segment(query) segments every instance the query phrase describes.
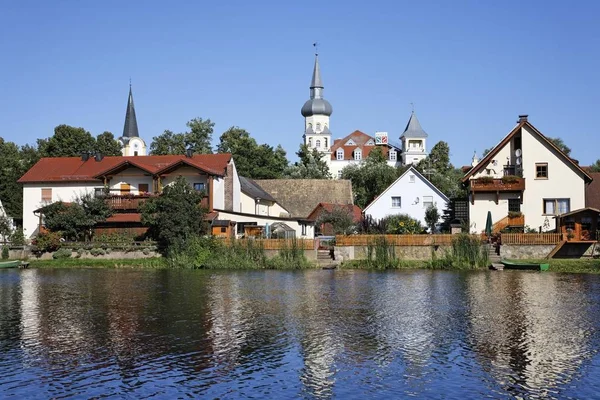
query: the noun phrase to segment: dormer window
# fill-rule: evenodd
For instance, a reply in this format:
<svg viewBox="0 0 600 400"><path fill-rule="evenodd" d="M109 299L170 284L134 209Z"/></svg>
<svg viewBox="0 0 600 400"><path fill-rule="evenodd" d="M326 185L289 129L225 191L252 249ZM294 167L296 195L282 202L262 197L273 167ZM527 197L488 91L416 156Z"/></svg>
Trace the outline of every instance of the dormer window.
<svg viewBox="0 0 600 400"><path fill-rule="evenodd" d="M354 152L354 159L357 160L361 160L362 158L362 153L360 149L356 149Z"/></svg>
<svg viewBox="0 0 600 400"><path fill-rule="evenodd" d="M337 160L344 160L344 153L343 148L342 150L341 148L337 150L336 155Z"/></svg>
<svg viewBox="0 0 600 400"><path fill-rule="evenodd" d="M354 141L351 139L349 139L345 144L345 146L354 146L356 145Z"/></svg>
<svg viewBox="0 0 600 400"><path fill-rule="evenodd" d="M365 145L368 146L374 146L375 144L373 140L371 139L367 141Z"/></svg>
<svg viewBox="0 0 600 400"><path fill-rule="evenodd" d="M320 140L317 139L315 143L316 143L316 147L319 148L320 146Z"/></svg>
<svg viewBox="0 0 600 400"><path fill-rule="evenodd" d="M389 153L389 160L392 161L396 161L397 158L397 154L395 150L390 150Z"/></svg>

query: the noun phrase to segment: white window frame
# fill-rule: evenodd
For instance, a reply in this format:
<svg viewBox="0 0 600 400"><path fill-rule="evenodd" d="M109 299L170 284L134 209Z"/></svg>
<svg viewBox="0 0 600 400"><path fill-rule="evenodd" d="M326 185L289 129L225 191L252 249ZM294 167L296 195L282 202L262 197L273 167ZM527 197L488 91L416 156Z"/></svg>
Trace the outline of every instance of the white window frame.
<svg viewBox="0 0 600 400"><path fill-rule="evenodd" d="M315 142L315 146L316 148L320 148L320 141L318 138Z"/></svg>
<svg viewBox="0 0 600 400"><path fill-rule="evenodd" d="M358 161L362 160L362 151L360 149L356 149L354 152L354 158L357 162Z"/></svg>
<svg viewBox="0 0 600 400"><path fill-rule="evenodd" d="M397 154L395 150L390 150L389 153L389 160L392 161L396 161L397 159Z"/></svg>
<svg viewBox="0 0 600 400"><path fill-rule="evenodd" d="M415 183L416 179L415 181L415 176L416 175L413 174L409 175L409 183Z"/></svg>
<svg viewBox="0 0 600 400"><path fill-rule="evenodd" d="M543 210L543 215L558 215L570 212L570 198L544 198L542 204ZM552 210L548 210L548 204L552 204ZM561 209L561 201L564 206L566 203L566 208Z"/></svg>
<svg viewBox="0 0 600 400"><path fill-rule="evenodd" d="M432 206L434 205L433 196L423 196L423 208L427 209L430 205Z"/></svg>
<svg viewBox="0 0 600 400"><path fill-rule="evenodd" d="M391 196L391 207L394 208L401 208L401 196Z"/></svg>
<svg viewBox="0 0 600 400"><path fill-rule="evenodd" d="M336 152L336 159L339 160L344 160L344 150L340 148Z"/></svg>

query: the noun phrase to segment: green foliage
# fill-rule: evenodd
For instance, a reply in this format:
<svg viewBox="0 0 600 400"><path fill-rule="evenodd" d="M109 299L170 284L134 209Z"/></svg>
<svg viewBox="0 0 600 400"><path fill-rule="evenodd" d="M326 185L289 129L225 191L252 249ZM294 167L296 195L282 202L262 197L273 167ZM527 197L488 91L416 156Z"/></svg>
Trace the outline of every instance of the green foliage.
<svg viewBox="0 0 600 400"><path fill-rule="evenodd" d="M386 229L386 233L391 234L419 234L424 233L424 229L421 225L420 221L411 217L407 214L394 214L396 215L391 215L384 218L383 219Z"/></svg>
<svg viewBox="0 0 600 400"><path fill-rule="evenodd" d="M519 182L520 178L520 177L513 175L506 175L502 177L502 182L505 184L515 183Z"/></svg>
<svg viewBox="0 0 600 400"><path fill-rule="evenodd" d="M242 176L254 179L276 179L282 177L288 165L285 151L280 145L274 148L266 144L259 145L253 137L245 130L238 127L231 127L221 135L220 142L217 147L218 153L232 153L238 174Z"/></svg>
<svg viewBox="0 0 600 400"><path fill-rule="evenodd" d="M17 228L12 234L10 240L12 245L15 246L22 246L26 244L26 239L22 228Z"/></svg>
<svg viewBox="0 0 600 400"><path fill-rule="evenodd" d="M93 248L91 249L90 250L90 254L96 257L97 256L106 254L106 252L104 249L100 248Z"/></svg>
<svg viewBox="0 0 600 400"><path fill-rule="evenodd" d="M486 157L493 148L488 148L484 149L484 150L482 154L482 158Z"/></svg>
<svg viewBox="0 0 600 400"><path fill-rule="evenodd" d="M9 250L8 246L3 246L2 248L2 252L1 257L3 260L7 260L9 257Z"/></svg>
<svg viewBox="0 0 600 400"><path fill-rule="evenodd" d="M179 251L184 248L189 239L203 233L204 226L203 221L205 211L200 205L202 194L195 190L189 185L184 177L180 176L174 182L164 188L162 194L158 197L151 198L141 206L142 223L149 227L148 236L157 241L159 251L164 255L168 255L170 251Z"/></svg>
<svg viewBox="0 0 600 400"><path fill-rule="evenodd" d="M590 166L591 173L592 172L600 172L600 159L599 159L595 161L595 163Z"/></svg>
<svg viewBox="0 0 600 400"><path fill-rule="evenodd" d="M46 232L38 234L36 238L34 243L36 247L39 252L53 252L57 250L62 246L60 241L61 237L61 232Z"/></svg>
<svg viewBox="0 0 600 400"><path fill-rule="evenodd" d="M185 154L186 149L191 149L194 154L208 154L212 153L211 143L214 124L210 119L204 120L201 118L195 118L185 123L189 130L188 132L176 134L169 130L165 130L163 134L153 137L150 147L150 153L154 155Z"/></svg>
<svg viewBox="0 0 600 400"><path fill-rule="evenodd" d="M494 178L491 176L482 176L477 179L477 181L478 183L486 185L491 184L494 182Z"/></svg>
<svg viewBox="0 0 600 400"><path fill-rule="evenodd" d="M393 167L388 165L386 160L378 156L376 150L373 155L368 157L361 164L352 164L346 167L342 171L342 179L347 179L351 180L355 199L355 204L364 209L371 202L398 178L398 171Z"/></svg>
<svg viewBox="0 0 600 400"><path fill-rule="evenodd" d="M335 205L331 212L324 210L318 217L315 222L315 226L321 226L328 223L332 229L334 235L349 235L357 231L353 218L352 209L349 207Z"/></svg>
<svg viewBox="0 0 600 400"><path fill-rule="evenodd" d="M181 154L185 154L186 149L185 144L185 135L181 133L175 134L169 130L165 130L160 136L153 137L151 145L149 150L152 155L164 155Z"/></svg>
<svg viewBox="0 0 600 400"><path fill-rule="evenodd" d="M435 227L438 222L440 218L440 215L436 206L435 205L431 205L426 209L424 218L428 228L429 228L430 232L431 233L435 233Z"/></svg>
<svg viewBox="0 0 600 400"><path fill-rule="evenodd" d="M36 149L28 145L20 147L14 143L6 141L0 136L0 198L7 215L14 218L18 218L22 216L23 192L22 186L16 181L32 166L39 160L38 153Z"/></svg>
<svg viewBox="0 0 600 400"><path fill-rule="evenodd" d="M571 150L564 142L561 138L548 138L552 143L562 151L565 155L569 156L571 152Z"/></svg>
<svg viewBox="0 0 600 400"><path fill-rule="evenodd" d="M451 250L444 255L444 257L438 259L433 251L431 261L429 267L435 269L475 269L489 267L489 261L487 249L477 236L473 236L465 233L457 234L453 239Z"/></svg>
<svg viewBox="0 0 600 400"><path fill-rule="evenodd" d="M520 217L522 216L522 212L518 211L509 211L508 213L508 217L511 218L515 218Z"/></svg>
<svg viewBox="0 0 600 400"><path fill-rule="evenodd" d="M121 147L111 132L106 131L97 136L94 150L106 156L122 156Z"/></svg>
<svg viewBox="0 0 600 400"><path fill-rule="evenodd" d="M310 149L303 143L296 154L299 158L299 161L288 167L285 174L287 178L296 179L331 179L332 177L327 163L324 159L323 153L319 152L316 148Z"/></svg>
<svg viewBox="0 0 600 400"><path fill-rule="evenodd" d="M367 259L365 264L368 268L385 269L393 269L398 267L399 261L396 257L395 250L395 246L387 241L384 236L378 237L367 245Z"/></svg>
<svg viewBox="0 0 600 400"><path fill-rule="evenodd" d="M55 259L66 259L71 257L72 252L70 249L62 248L53 253L52 258Z"/></svg>
<svg viewBox="0 0 600 400"><path fill-rule="evenodd" d="M441 141L432 147L429 155L418 163L416 167L428 180L448 197L462 197L466 196L466 190L463 186L461 180L463 176L463 172L459 168L455 168L450 162L450 149L448 143Z"/></svg>
<svg viewBox="0 0 600 400"><path fill-rule="evenodd" d="M54 128L54 135L46 140L38 141L38 151L42 157L79 157L83 151L94 151L96 142L93 136L83 128L78 128L63 124Z"/></svg>
<svg viewBox="0 0 600 400"><path fill-rule="evenodd" d="M5 241L9 238L12 232L12 222L10 218L4 215L0 215L0 240Z"/></svg>

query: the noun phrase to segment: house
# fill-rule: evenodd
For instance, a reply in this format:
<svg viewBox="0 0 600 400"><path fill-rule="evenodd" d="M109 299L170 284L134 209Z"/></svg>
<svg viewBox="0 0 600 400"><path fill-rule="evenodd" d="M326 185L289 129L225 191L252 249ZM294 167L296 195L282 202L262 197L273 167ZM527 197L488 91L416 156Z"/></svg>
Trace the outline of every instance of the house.
<svg viewBox="0 0 600 400"><path fill-rule="evenodd" d="M362 212L359 206L351 204L339 204L320 202L309 215L307 219L311 221L316 222L323 213L332 213L335 209L340 209L352 216L352 221L357 224L362 220ZM333 227L328 222L328 224L315 225L315 234L334 235Z"/></svg>
<svg viewBox="0 0 600 400"><path fill-rule="evenodd" d="M472 232L481 232L485 229L487 213L491 212L495 232L507 227L527 226L544 231L550 231L554 229L552 222L553 217L586 207L586 186L592 181L592 177L579 166L577 162L565 154L529 122L527 115L520 115L516 126L480 161L474 157L472 167L464 176L462 180L469 190L469 217Z"/></svg>
<svg viewBox="0 0 600 400"><path fill-rule="evenodd" d="M441 222L442 209L445 207L449 200L447 196L438 189L413 166L411 165L403 174L370 203L363 211L365 215L377 220L381 219L389 215L400 214L407 214L413 218L420 221L422 225L426 226L425 219L425 211L430 205L438 208Z"/></svg>
<svg viewBox="0 0 600 400"><path fill-rule="evenodd" d="M150 197L158 194L179 176L183 176L194 189L205 192L203 204L209 211L209 218L215 218L214 209L240 211L241 197L240 182L237 175L234 162L230 154L143 156L120 156L104 157L98 154L94 158L84 153L81 157L41 158L19 181L23 186L23 226L26 237L31 237L37 234L40 218L35 212L43 206L56 201L71 202L84 193L93 193L97 195L106 195L106 200L116 212L103 225L107 232L120 228L141 227L139 210L139 206Z"/></svg>

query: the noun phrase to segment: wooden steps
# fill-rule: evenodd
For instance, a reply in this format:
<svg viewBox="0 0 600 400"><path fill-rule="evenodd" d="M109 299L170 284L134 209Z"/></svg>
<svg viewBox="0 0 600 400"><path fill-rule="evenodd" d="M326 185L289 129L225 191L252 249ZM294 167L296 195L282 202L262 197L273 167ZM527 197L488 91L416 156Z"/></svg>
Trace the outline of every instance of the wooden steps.
<svg viewBox="0 0 600 400"><path fill-rule="evenodd" d="M562 240L562 241L558 243L555 247L546 257L546 259L550 259L554 257L567 242L566 240Z"/></svg>

